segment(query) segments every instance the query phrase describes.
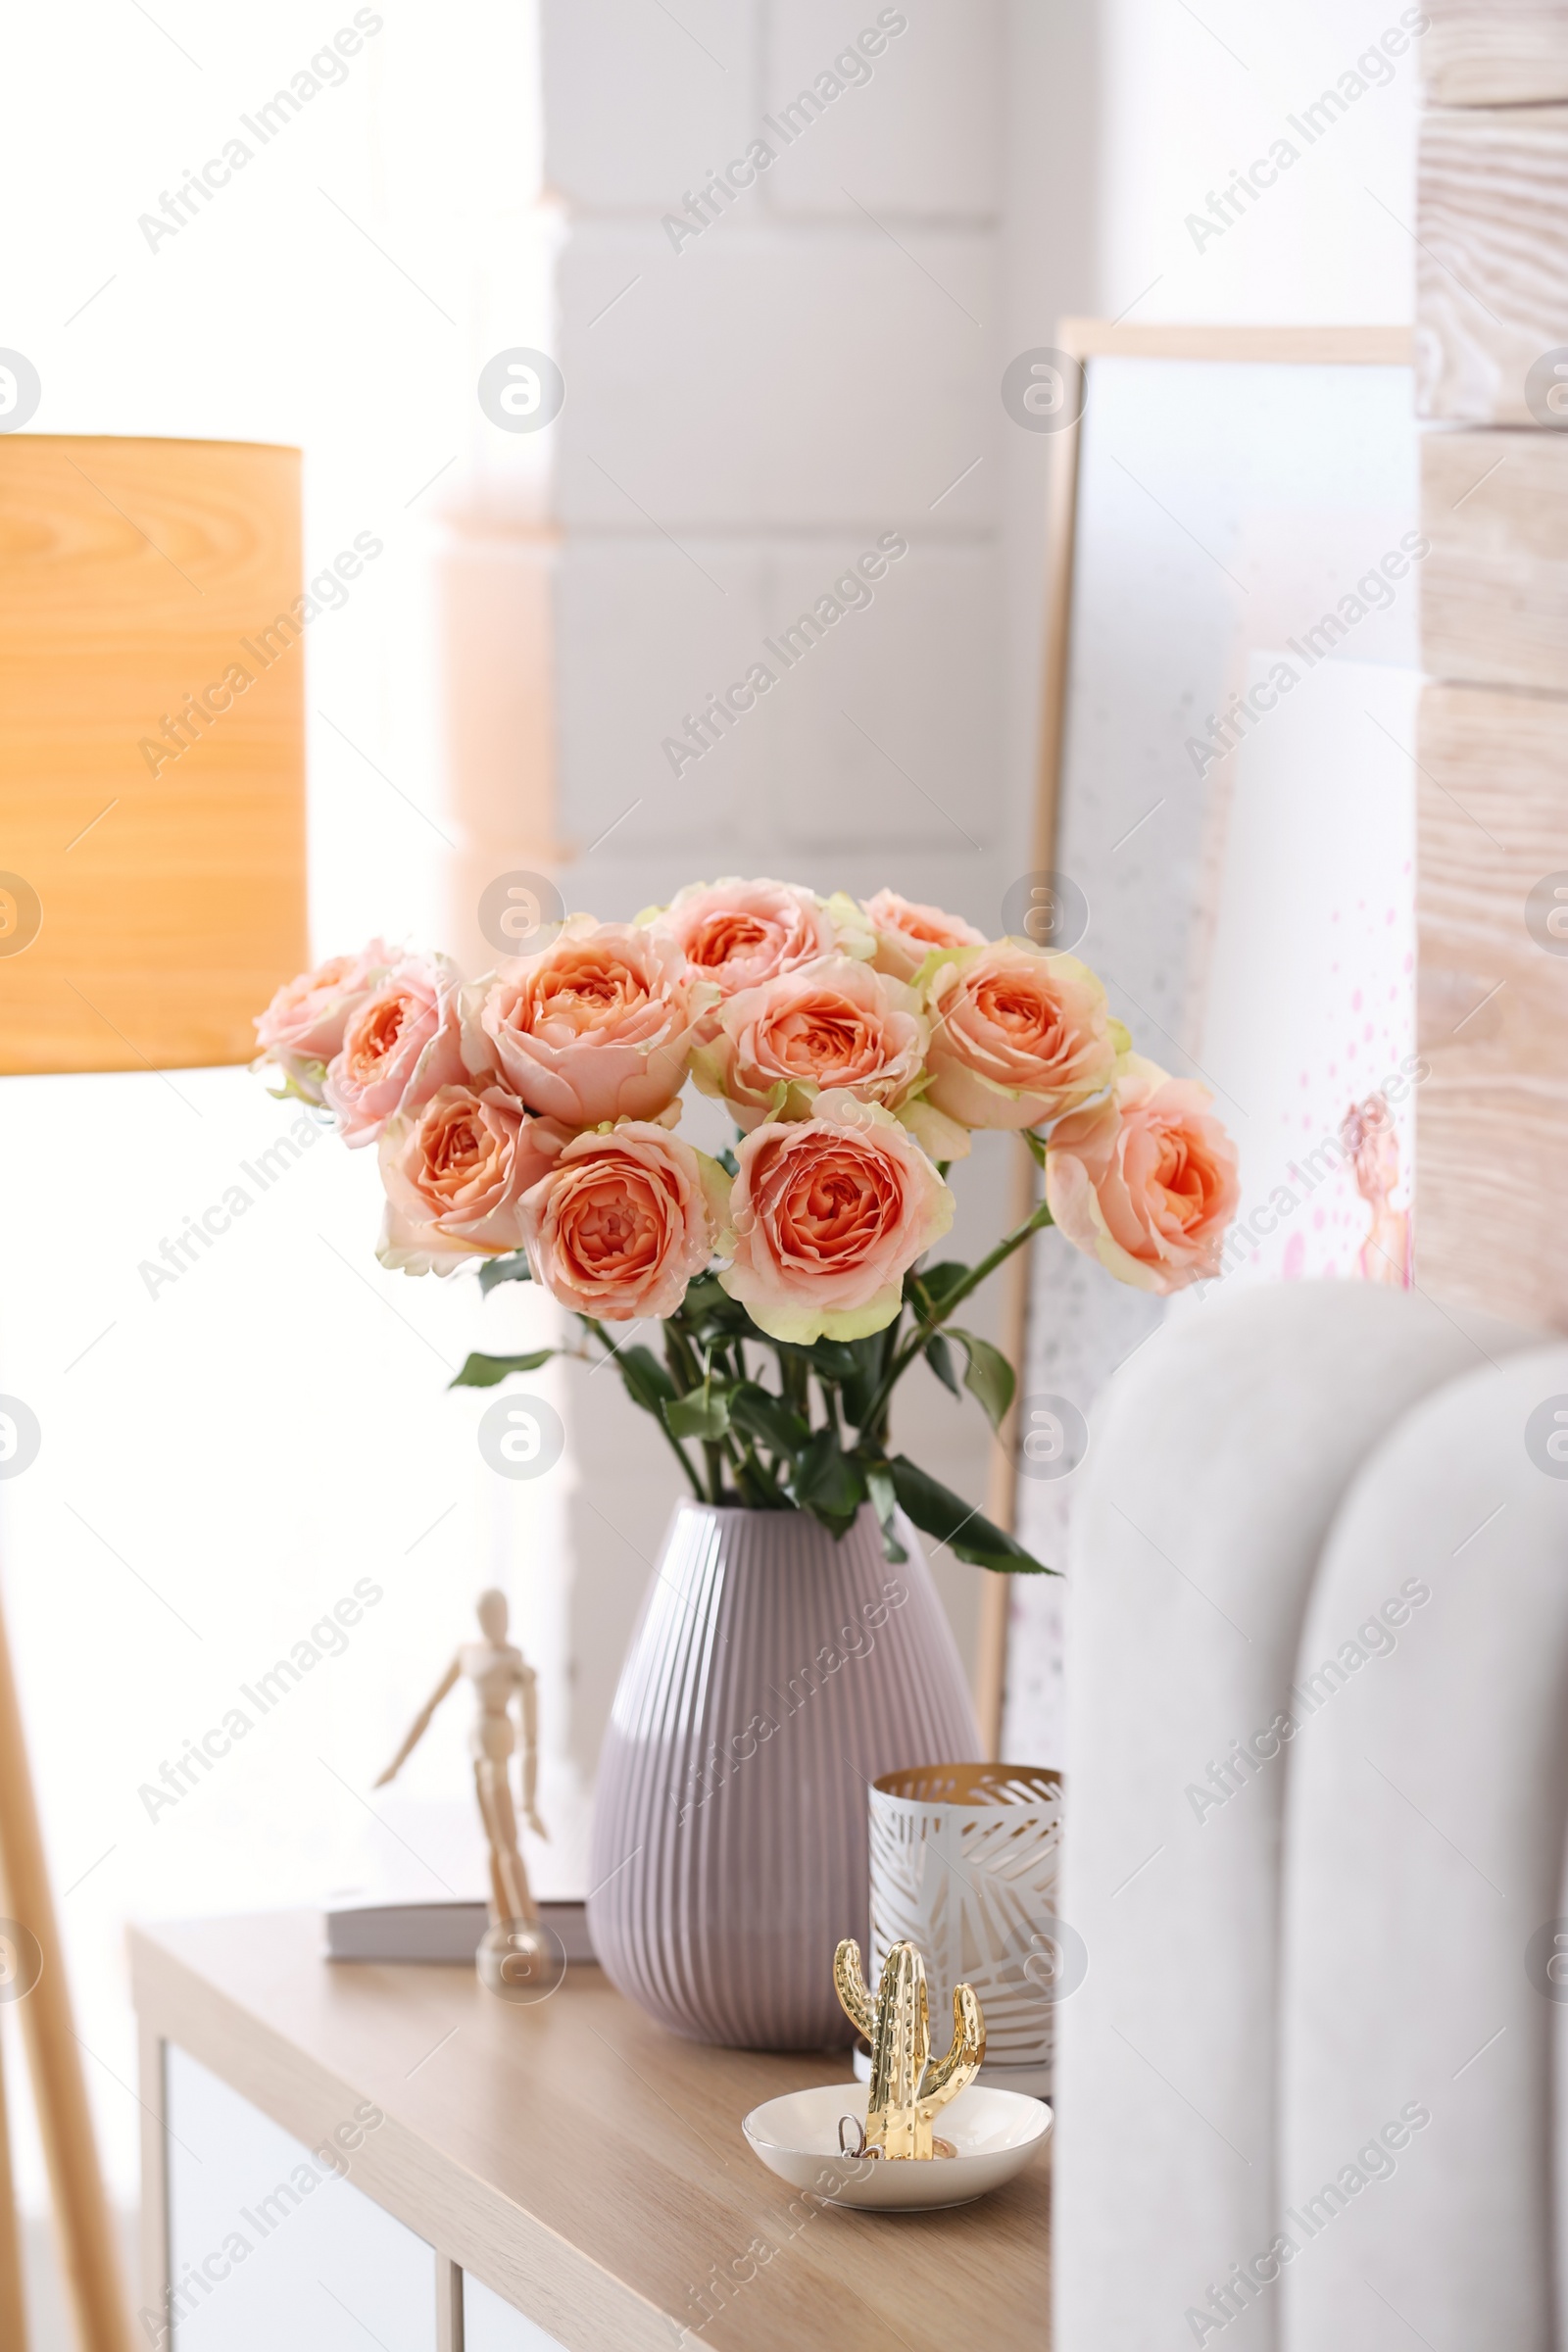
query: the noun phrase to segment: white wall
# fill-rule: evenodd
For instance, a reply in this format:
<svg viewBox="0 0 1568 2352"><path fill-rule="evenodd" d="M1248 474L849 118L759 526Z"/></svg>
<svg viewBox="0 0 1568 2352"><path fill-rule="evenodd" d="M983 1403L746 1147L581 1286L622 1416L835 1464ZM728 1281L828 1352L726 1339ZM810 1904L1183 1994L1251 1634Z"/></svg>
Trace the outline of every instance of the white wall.
<svg viewBox="0 0 1568 2352"><path fill-rule="evenodd" d="M1344 115L1312 142L1290 122L1355 69L1388 28L1412 24L1422 13L1396 0L1291 0L1265 8L1219 0L1195 11L1158 0L1101 0L1102 125L1097 172L1101 307L1111 317L1136 302L1135 318L1267 321L1402 321L1411 317L1414 132L1419 40L1401 60L1371 68L1389 78L1348 102ZM1299 154L1216 238L1197 235L1186 222L1281 138Z"/></svg>
<svg viewBox="0 0 1568 2352"><path fill-rule="evenodd" d="M545 0L546 176L564 206L558 346L569 392L558 429L560 826L578 853L564 882L567 902L623 916L695 877L768 872L866 894L885 883L997 928L1020 820L1008 662L1012 625L1004 532L1014 453L996 388L1011 333L1004 287L1006 9L997 0L707 0L664 13L643 0ZM612 1394L573 1423L583 1479L571 1503L577 1662L573 1748L591 1766L623 1642L672 1491L673 1468L654 1433ZM894 530L909 543L866 609L848 613L725 739L675 775L662 746L708 693L729 683L869 545ZM991 1441L976 1407L957 1407L924 1376L902 1401L902 1442L967 1495L984 1500ZM768 123L881 17L890 25L880 55L789 144ZM667 229L685 196L761 136L777 159L698 235ZM983 1248L1004 1210L1005 1145L996 1140L960 1172L958 1252ZM961 1642L972 1653L981 1573L939 1558L937 1568Z"/></svg>

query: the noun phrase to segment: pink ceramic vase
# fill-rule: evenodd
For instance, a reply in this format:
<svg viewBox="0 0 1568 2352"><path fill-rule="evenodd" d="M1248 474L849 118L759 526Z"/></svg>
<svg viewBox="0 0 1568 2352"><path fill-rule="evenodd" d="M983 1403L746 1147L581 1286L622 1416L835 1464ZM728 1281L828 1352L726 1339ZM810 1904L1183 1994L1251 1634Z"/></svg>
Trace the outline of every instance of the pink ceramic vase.
<svg viewBox="0 0 1568 2352"><path fill-rule="evenodd" d="M853 2036L833 1991L832 1963L836 1942L851 1935L868 1951L868 1788L878 1775L901 1767L979 1758L977 1727L959 1657L916 1534L901 1514L897 1526L907 1561L887 1562L869 1506L841 1541L804 1513L677 1504L622 1671L598 1773L588 1912L596 1954L618 1988L668 2029L693 2039L760 2049L844 2047Z"/></svg>

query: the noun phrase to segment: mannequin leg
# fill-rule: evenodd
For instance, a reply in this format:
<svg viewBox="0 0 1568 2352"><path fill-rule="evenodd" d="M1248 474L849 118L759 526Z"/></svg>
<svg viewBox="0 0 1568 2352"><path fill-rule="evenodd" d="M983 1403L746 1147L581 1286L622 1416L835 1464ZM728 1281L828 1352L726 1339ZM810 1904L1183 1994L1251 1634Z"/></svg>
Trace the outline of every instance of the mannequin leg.
<svg viewBox="0 0 1568 2352"><path fill-rule="evenodd" d="M505 1906L503 1918L536 1924L537 1917L517 1840L515 1818L505 1769L487 1756L475 1759L475 1782L479 1804L491 1847L493 1882Z"/></svg>

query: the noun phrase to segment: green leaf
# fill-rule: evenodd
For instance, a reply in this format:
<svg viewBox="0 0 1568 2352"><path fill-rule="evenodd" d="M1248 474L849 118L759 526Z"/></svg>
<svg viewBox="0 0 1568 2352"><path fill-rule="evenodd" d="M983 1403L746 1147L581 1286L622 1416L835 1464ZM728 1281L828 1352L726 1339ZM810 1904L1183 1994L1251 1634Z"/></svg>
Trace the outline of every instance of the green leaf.
<svg viewBox="0 0 1568 2352"><path fill-rule="evenodd" d="M991 1344L964 1330L948 1326L951 1336L960 1342L966 1350L968 1359L963 1383L984 1408L994 1429L999 1429L1011 1403L1015 1389L1015 1376L1005 1357Z"/></svg>
<svg viewBox="0 0 1568 2352"><path fill-rule="evenodd" d="M935 1333L926 1344L924 1352L931 1369L956 1398L961 1394L951 1350L942 1333Z"/></svg>
<svg viewBox="0 0 1568 2352"><path fill-rule="evenodd" d="M1032 1130L1021 1130L1022 1138L1038 1165L1043 1169L1047 1163L1047 1140Z"/></svg>
<svg viewBox="0 0 1568 2352"><path fill-rule="evenodd" d="M640 1345L622 1347L614 1355L613 1361L629 1396L642 1409L659 1416L664 1402L675 1399L677 1392L669 1374L648 1348Z"/></svg>
<svg viewBox="0 0 1568 2352"><path fill-rule="evenodd" d="M838 1534L849 1526L868 1493L862 1465L843 1451L835 1431L824 1427L814 1433L795 1463L793 1490L798 1505L808 1509Z"/></svg>
<svg viewBox="0 0 1568 2352"><path fill-rule="evenodd" d="M894 1532L893 1521L898 1500L892 1471L886 1463L865 1465L864 1475L871 1501L876 1510L882 1537L884 1556L892 1562L906 1562L908 1554Z"/></svg>
<svg viewBox="0 0 1568 2352"><path fill-rule="evenodd" d="M958 1558L999 1572L1058 1574L1027 1553L1014 1540L902 1454L889 1463L899 1502L914 1524L950 1547Z"/></svg>
<svg viewBox="0 0 1568 2352"><path fill-rule="evenodd" d="M508 1282L526 1282L532 1280L531 1269L525 1252L519 1251L510 1255L487 1260L481 1267L479 1273L479 1285L482 1295L487 1295L498 1285Z"/></svg>
<svg viewBox="0 0 1568 2352"><path fill-rule="evenodd" d="M705 1340L716 1335L749 1337L756 1331L744 1306L729 1298L714 1277L705 1276L688 1286L678 1318L682 1326Z"/></svg>
<svg viewBox="0 0 1568 2352"><path fill-rule="evenodd" d="M466 1387L483 1389L498 1385L513 1373L524 1373L534 1371L563 1351L553 1347L518 1355L499 1356L470 1352L460 1371L448 1385L452 1388Z"/></svg>
<svg viewBox="0 0 1568 2352"><path fill-rule="evenodd" d="M943 1261L910 1277L906 1286L908 1296L920 1320L929 1323L935 1319L948 1296L969 1277L971 1268L956 1261Z"/></svg>
<svg viewBox="0 0 1568 2352"><path fill-rule="evenodd" d="M736 1385L729 1396L731 1424L746 1437L761 1441L775 1455L792 1456L806 1448L811 1435L807 1420L783 1399L753 1381Z"/></svg>
<svg viewBox="0 0 1568 2352"><path fill-rule="evenodd" d="M847 1344L856 1359L857 1373L842 1384L841 1396L844 1411L850 1423L858 1429L863 1426L865 1415L881 1380L887 1359L887 1351L892 1326L880 1332Z"/></svg>
<svg viewBox="0 0 1568 2352"><path fill-rule="evenodd" d="M841 1382L854 1379L859 1370L859 1363L855 1351L856 1344L819 1338L806 1351L819 1377L830 1382Z"/></svg>
<svg viewBox="0 0 1568 2352"><path fill-rule="evenodd" d="M662 1415L665 1425L677 1440L696 1439L706 1442L717 1442L727 1434L730 1423L728 1393L722 1386L714 1386L662 1401Z"/></svg>
<svg viewBox="0 0 1568 2352"><path fill-rule="evenodd" d="M739 1163L732 1150L726 1148L713 1155L716 1161L732 1179L739 1175Z"/></svg>

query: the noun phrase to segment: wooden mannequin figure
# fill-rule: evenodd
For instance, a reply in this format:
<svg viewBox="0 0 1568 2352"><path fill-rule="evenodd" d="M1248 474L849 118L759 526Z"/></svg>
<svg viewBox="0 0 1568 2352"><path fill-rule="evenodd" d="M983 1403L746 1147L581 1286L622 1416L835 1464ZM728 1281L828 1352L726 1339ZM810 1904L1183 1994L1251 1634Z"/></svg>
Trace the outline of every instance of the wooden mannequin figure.
<svg viewBox="0 0 1568 2352"><path fill-rule="evenodd" d="M518 1649L506 1641L509 1619L507 1596L493 1588L480 1595L476 1610L483 1641L462 1644L428 1701L417 1715L393 1761L374 1784L377 1788L391 1782L427 1729L436 1709L463 1677L472 1682L478 1702L469 1740L477 1798L489 1847L491 1885L490 1925L475 1956L478 1975L490 1990L514 1997L550 1963L550 1947L541 1932L519 1846L509 1767L516 1743L511 1710L514 1695L520 1699L522 1738L522 1812L527 1825L541 1838L549 1836L536 1811L537 1742L536 1677Z"/></svg>

